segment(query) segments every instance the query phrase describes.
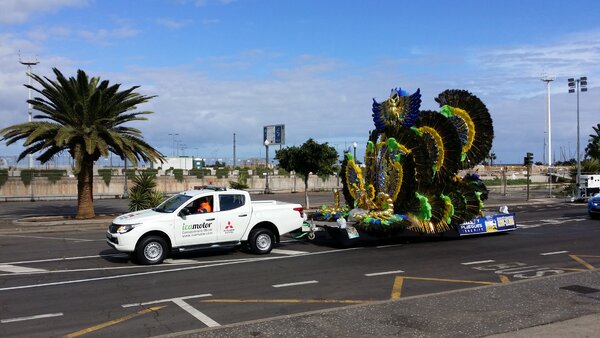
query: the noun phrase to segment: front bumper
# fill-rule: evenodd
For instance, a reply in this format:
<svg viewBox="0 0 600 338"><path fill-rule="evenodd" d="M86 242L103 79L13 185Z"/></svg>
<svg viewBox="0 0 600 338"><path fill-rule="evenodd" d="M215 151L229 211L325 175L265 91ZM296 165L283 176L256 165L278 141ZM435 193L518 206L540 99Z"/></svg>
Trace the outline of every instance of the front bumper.
<svg viewBox="0 0 600 338"><path fill-rule="evenodd" d="M135 236L129 236L130 233L123 234L113 233L112 234L109 229L106 234L106 240L108 245L113 248L121 252L134 252L137 239Z"/></svg>

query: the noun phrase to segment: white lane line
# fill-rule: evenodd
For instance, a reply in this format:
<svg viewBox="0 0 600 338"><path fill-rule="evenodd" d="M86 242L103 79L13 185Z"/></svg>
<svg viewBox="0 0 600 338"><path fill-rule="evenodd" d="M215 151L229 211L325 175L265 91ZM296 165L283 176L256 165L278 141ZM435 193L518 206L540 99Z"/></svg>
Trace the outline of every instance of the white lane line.
<svg viewBox="0 0 600 338"><path fill-rule="evenodd" d="M96 255L88 256L68 257L58 258L44 259L24 261L9 262L1 263L0 264L19 264L38 263L58 261L81 260L81 259L100 258L108 257L121 258L125 258L129 256L126 254L119 253L117 254Z"/></svg>
<svg viewBox="0 0 600 338"><path fill-rule="evenodd" d="M74 280L70 280L46 283L24 285L0 288L0 292L5 291L43 287L73 284L90 282L135 277L144 276L167 273L203 269L213 267L238 264L245 263L266 261L284 259L293 258L298 256L291 255L293 256L280 256L261 258L251 258L243 260L196 266L168 269L127 274L101 277ZM357 248L352 248L331 250L305 254L301 257L316 255L346 252L344 251L358 250L363 249L359 247Z"/></svg>
<svg viewBox="0 0 600 338"><path fill-rule="evenodd" d="M220 326L220 324L193 307L181 299L174 299L173 302L179 306L184 310L209 327L216 327Z"/></svg>
<svg viewBox="0 0 600 338"><path fill-rule="evenodd" d="M402 270L396 270L394 271L379 272L373 273L368 273L364 275L368 277L384 275L395 274L404 273L404 271Z"/></svg>
<svg viewBox="0 0 600 338"><path fill-rule="evenodd" d="M310 280L312 281L306 281L289 283L279 284L272 285L272 287L277 288L293 286L304 285L311 284L315 284L319 282L315 280Z"/></svg>
<svg viewBox="0 0 600 338"><path fill-rule="evenodd" d="M211 297L213 295L209 293L208 294L204 294L194 295L182 297L173 298L151 301L139 303L135 303L127 304L122 305L123 308L138 306L143 306L174 301L175 299L179 299L181 300L199 298L207 297Z"/></svg>
<svg viewBox="0 0 600 338"><path fill-rule="evenodd" d="M495 260L484 260L480 261L476 261L460 263L463 265L474 265L478 264L491 263L495 262Z"/></svg>
<svg viewBox="0 0 600 338"><path fill-rule="evenodd" d="M539 254L543 256L548 255L553 255L567 253L570 251L554 251L556 252L551 252L541 253Z"/></svg>
<svg viewBox="0 0 600 338"><path fill-rule="evenodd" d="M38 319L56 317L63 316L63 313L49 313L51 314L46 314L36 315L32 316L15 318L5 319L0 320L0 323L6 323L24 321Z"/></svg>
<svg viewBox="0 0 600 338"><path fill-rule="evenodd" d="M273 253L287 255L295 255L306 254L309 252L303 251L288 250L280 249L272 249L271 252Z"/></svg>
<svg viewBox="0 0 600 338"><path fill-rule="evenodd" d="M48 270L41 269L24 267L20 266L3 264L1 265L0 266L0 271L8 272L13 273L24 273L41 272L45 272Z"/></svg>
<svg viewBox="0 0 600 338"><path fill-rule="evenodd" d="M394 247L400 246L403 244L393 244L389 245L386 245L376 246L377 249L383 248Z"/></svg>
<svg viewBox="0 0 600 338"><path fill-rule="evenodd" d="M25 238L42 239L59 240L63 240L79 242L84 242L107 241L104 239L100 239L94 240L77 238L57 237L34 236L26 235L12 235L2 234L4 235L0 235L0 237L6 237Z"/></svg>
<svg viewBox="0 0 600 338"><path fill-rule="evenodd" d="M182 264L191 264L198 263L198 261L187 259L172 259L168 258L163 260L163 263L170 264L175 264L173 265Z"/></svg>

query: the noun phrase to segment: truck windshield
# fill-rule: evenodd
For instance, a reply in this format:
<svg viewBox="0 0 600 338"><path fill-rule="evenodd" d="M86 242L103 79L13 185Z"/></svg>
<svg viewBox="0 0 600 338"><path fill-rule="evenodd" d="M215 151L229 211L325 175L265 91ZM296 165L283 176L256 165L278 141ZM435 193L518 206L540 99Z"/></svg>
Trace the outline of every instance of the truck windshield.
<svg viewBox="0 0 600 338"><path fill-rule="evenodd" d="M178 194L168 199L155 208L153 210L157 212L170 213L174 212L175 210L188 201L191 197L186 195Z"/></svg>

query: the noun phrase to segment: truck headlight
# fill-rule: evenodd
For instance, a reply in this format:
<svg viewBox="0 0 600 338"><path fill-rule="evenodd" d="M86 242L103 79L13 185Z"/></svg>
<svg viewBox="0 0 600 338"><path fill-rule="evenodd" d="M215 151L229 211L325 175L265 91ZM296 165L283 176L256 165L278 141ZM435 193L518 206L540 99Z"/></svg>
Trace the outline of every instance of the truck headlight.
<svg viewBox="0 0 600 338"><path fill-rule="evenodd" d="M122 225L117 228L116 232L120 234L123 234L128 232L135 228L137 226L141 224L142 223L138 223L134 224Z"/></svg>

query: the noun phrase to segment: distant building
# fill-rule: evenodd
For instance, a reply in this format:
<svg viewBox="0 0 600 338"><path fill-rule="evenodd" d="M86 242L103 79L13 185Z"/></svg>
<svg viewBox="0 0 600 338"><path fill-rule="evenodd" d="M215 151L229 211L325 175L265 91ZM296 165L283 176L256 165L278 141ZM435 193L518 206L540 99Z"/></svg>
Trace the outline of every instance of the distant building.
<svg viewBox="0 0 600 338"><path fill-rule="evenodd" d="M171 168L176 169L180 169L189 170L195 168L199 169L203 167L202 159L196 158L189 156L181 156L177 157L168 157L164 158L164 163L157 162L153 163L153 168L161 168L164 170Z"/></svg>

